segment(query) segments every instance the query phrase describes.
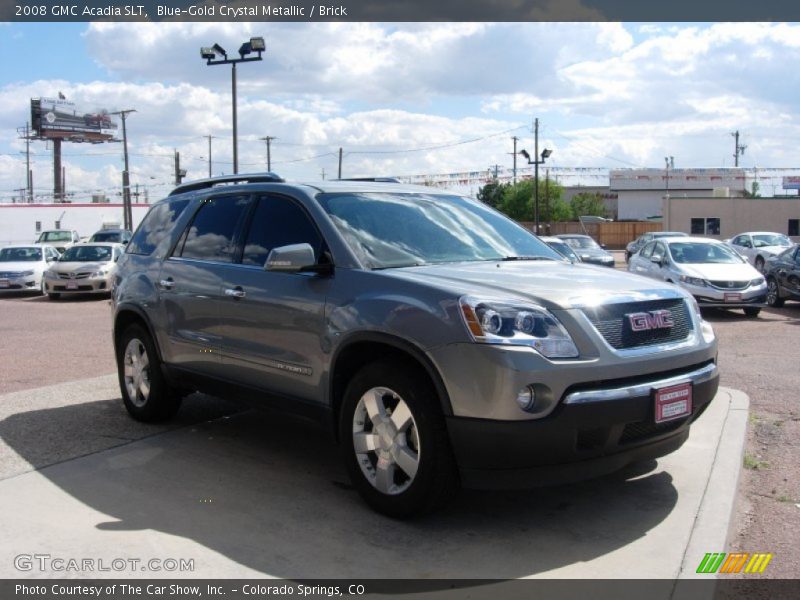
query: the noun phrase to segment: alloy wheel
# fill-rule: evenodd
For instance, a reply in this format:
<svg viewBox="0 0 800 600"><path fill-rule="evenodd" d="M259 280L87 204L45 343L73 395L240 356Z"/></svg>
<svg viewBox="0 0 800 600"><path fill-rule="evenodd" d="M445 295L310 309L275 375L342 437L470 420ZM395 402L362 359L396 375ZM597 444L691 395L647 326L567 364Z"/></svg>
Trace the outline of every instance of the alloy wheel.
<svg viewBox="0 0 800 600"><path fill-rule="evenodd" d="M150 394L149 360L145 346L139 339L135 338L130 340L124 352L124 382L127 393L131 403L138 407L143 407L148 401Z"/></svg>

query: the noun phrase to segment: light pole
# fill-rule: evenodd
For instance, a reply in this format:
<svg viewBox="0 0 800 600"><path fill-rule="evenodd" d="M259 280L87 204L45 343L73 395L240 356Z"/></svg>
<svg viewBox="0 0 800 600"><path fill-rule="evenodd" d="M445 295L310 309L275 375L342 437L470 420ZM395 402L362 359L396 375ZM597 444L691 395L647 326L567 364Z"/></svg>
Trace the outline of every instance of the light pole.
<svg viewBox="0 0 800 600"><path fill-rule="evenodd" d="M207 61L207 65L231 64L232 68L232 114L233 136L233 173L238 175L238 145L237 124L236 65L241 62L262 61L262 53L265 49L265 42L263 37L254 37L242 44L239 50L240 57L229 59L226 50L216 43L210 47L201 47L201 57ZM257 52L257 56L247 56L253 52Z"/></svg>
<svg viewBox="0 0 800 600"><path fill-rule="evenodd" d="M123 176L123 217L124 229L132 230L132 211L130 193L130 187L129 168L127 142L126 123L126 118L129 113L136 112L136 109L127 109L109 113L119 115L122 121L123 141L124 167Z"/></svg>
<svg viewBox="0 0 800 600"><path fill-rule="evenodd" d="M674 156L665 157L666 179L666 196L669 197L669 177L670 169L674 169Z"/></svg>
<svg viewBox="0 0 800 600"><path fill-rule="evenodd" d="M540 222L538 184L538 168L540 164L544 164L546 159L552 154L552 151L546 148L539 155L538 148L538 117L534 121L535 147L535 159L531 160L530 154L524 149L520 150L519 154L526 158L527 162L534 165L534 188L533 192L534 200L534 209L535 233L539 236Z"/></svg>

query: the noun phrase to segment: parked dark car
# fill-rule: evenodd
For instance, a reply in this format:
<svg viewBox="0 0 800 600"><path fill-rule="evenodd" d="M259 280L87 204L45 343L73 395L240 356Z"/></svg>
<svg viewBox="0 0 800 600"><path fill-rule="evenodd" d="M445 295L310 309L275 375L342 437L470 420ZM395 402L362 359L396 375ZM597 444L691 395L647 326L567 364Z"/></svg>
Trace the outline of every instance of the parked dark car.
<svg viewBox="0 0 800 600"><path fill-rule="evenodd" d="M625 257L625 261L628 263L632 255L640 251L646 244L655 239L670 237L683 237L689 235L685 233L674 231L654 231L650 232L647 232L641 235L626 246Z"/></svg>
<svg viewBox="0 0 800 600"><path fill-rule="evenodd" d="M102 242L109 243L118 243L127 244L130 240L132 236L132 232L130 230L120 229L101 229L92 235L88 243Z"/></svg>
<svg viewBox="0 0 800 600"><path fill-rule="evenodd" d="M553 249L571 262L576 263L582 262L580 258L573 249L566 241L556 237L550 237L540 236L540 239Z"/></svg>
<svg viewBox="0 0 800 600"><path fill-rule="evenodd" d="M613 268L615 263L614 256L599 245L594 239L587 235L579 234L562 234L554 236L564 241L571 247L584 263L605 266Z"/></svg>
<svg viewBox="0 0 800 600"><path fill-rule="evenodd" d="M768 259L765 264L765 273L768 288L767 295L767 305L774 307L782 307L786 300L800 300L800 245L796 244L778 255Z"/></svg>

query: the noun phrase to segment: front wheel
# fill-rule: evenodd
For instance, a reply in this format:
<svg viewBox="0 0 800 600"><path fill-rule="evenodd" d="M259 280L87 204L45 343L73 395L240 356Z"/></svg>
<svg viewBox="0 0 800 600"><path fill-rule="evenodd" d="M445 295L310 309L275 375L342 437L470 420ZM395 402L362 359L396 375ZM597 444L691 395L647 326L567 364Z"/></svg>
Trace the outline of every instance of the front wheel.
<svg viewBox="0 0 800 600"><path fill-rule="evenodd" d="M402 518L429 513L444 505L452 496L458 485L457 472L437 394L426 377L413 367L388 361L379 361L366 366L353 377L346 389L340 416L340 436L345 464L354 485L367 503L376 511L395 518Z"/></svg>
<svg viewBox="0 0 800 600"><path fill-rule="evenodd" d="M747 307L742 310L744 310L744 314L749 317L756 317L760 314L761 308L755 307Z"/></svg>
<svg viewBox="0 0 800 600"><path fill-rule="evenodd" d="M771 276L767 281L768 288L766 302L770 307L779 308L783 306L785 301L784 299L780 297L779 288L776 280Z"/></svg>
<svg viewBox="0 0 800 600"><path fill-rule="evenodd" d="M153 342L148 332L137 323L126 328L121 337L117 351L118 378L123 401L128 412L134 419L145 422L157 422L166 420L175 415L181 405L181 398L167 383L161 371L161 364Z"/></svg>

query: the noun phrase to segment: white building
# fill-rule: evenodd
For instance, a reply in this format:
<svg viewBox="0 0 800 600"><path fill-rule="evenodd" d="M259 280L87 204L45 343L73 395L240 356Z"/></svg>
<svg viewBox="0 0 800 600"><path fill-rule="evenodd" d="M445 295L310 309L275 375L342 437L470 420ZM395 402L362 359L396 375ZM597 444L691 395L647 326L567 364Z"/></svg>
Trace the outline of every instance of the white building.
<svg viewBox="0 0 800 600"><path fill-rule="evenodd" d="M104 226L120 226L123 222L123 205L119 203L63 203L54 204L0 203L0 247L7 245L21 243L31 243L37 238L40 231L51 229L62 229L75 230L83 237L88 237ZM135 229L151 205L133 203L132 207L133 225Z"/></svg>
<svg viewBox="0 0 800 600"><path fill-rule="evenodd" d="M618 220L652 220L663 218L662 204L665 197L682 198L743 197L747 191L745 170L738 168L721 168L715 169L621 169L609 171L610 191L618 195Z"/></svg>

